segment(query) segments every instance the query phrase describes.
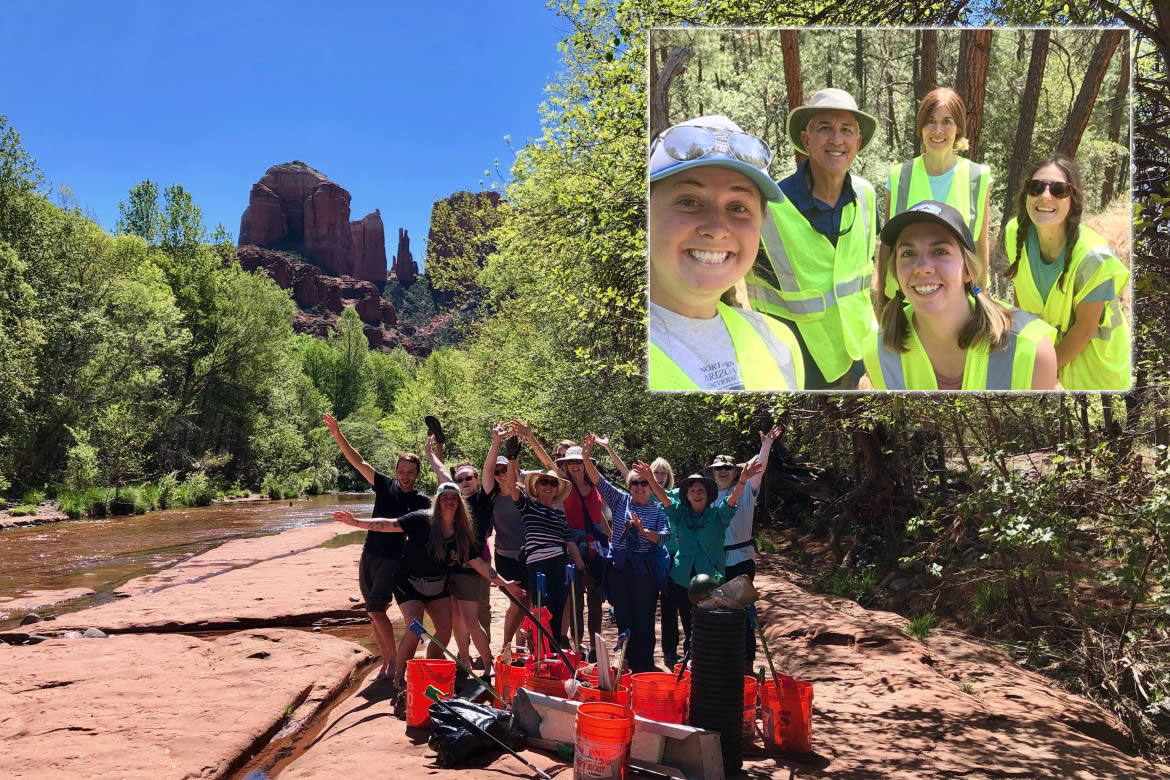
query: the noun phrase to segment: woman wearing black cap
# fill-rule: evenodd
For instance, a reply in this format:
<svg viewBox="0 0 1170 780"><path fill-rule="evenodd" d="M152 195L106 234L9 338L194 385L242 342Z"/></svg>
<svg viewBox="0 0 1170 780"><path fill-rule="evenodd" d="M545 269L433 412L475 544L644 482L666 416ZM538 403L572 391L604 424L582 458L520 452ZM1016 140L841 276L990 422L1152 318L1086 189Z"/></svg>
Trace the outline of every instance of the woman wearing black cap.
<svg viewBox="0 0 1170 780"><path fill-rule="evenodd" d="M698 574L723 575L725 568L724 538L726 530L735 514L735 507L746 485L759 470L759 461L751 461L742 470L734 490L723 500L716 502L718 490L715 481L701 474L693 474L680 482L677 494L669 494L654 480L648 480L650 489L662 505L667 516L672 522L670 529L678 547L667 585L678 608L685 634L684 653L690 648L692 630L691 607L688 590L691 578ZM649 465L639 463L634 466L645 473L649 471Z"/></svg>
<svg viewBox="0 0 1170 780"><path fill-rule="evenodd" d="M960 214L953 207L937 201L923 201L891 219L881 230L881 241L888 246L898 288L893 301L883 309L880 330L870 335L862 352L870 384L876 390L1053 390L1056 384L1056 358L1051 336L1054 330L1038 317L1019 311L1014 311L991 299L974 281L979 274L974 241Z"/></svg>

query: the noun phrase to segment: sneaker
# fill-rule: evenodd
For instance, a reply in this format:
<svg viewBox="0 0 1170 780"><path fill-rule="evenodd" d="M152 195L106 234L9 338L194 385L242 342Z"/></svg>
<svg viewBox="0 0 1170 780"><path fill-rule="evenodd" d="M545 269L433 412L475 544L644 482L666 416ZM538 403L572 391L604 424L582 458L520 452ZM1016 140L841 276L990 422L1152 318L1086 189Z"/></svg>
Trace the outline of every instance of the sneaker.
<svg viewBox="0 0 1170 780"><path fill-rule="evenodd" d="M597 663L597 657L596 650L591 648L588 653L587 659L589 663Z"/></svg>

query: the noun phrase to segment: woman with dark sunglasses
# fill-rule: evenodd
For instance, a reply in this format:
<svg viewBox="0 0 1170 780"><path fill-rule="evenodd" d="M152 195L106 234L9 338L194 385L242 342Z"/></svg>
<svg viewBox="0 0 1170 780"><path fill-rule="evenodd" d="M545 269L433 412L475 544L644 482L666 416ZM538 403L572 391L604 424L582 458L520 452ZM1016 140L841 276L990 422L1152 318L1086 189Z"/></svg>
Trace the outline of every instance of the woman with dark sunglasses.
<svg viewBox="0 0 1170 780"><path fill-rule="evenodd" d="M990 168L958 155L970 147L966 136L966 109L962 98L951 88L939 87L926 94L921 101L916 117L916 132L920 137L922 154L912 160L892 165L887 182L888 199L885 217L886 221L919 202L930 200L946 203L959 212L975 240L976 284L986 288L989 263L988 222L990 195ZM897 289L894 269L889 265L889 250L881 243L876 280L884 286L878 299L884 303L894 297Z"/></svg>
<svg viewBox="0 0 1170 780"><path fill-rule="evenodd" d="M693 474L680 482L677 492L668 493L654 479L649 466L642 462L635 463L634 470L648 478L650 489L657 498L670 521L677 548L667 585L678 607L684 630L684 653L689 650L692 635L691 606L688 591L691 578L698 574L721 575L725 573L724 537L735 514L735 508L747 484L760 470L760 463L753 458L742 470L734 489L725 499L717 500L718 489L714 480L701 474Z"/></svg>
<svg viewBox="0 0 1170 780"><path fill-rule="evenodd" d="M475 466L469 462L458 463L449 473L442 461L442 447L433 434L426 441L424 451L439 483L455 483L471 512L476 543L485 564L490 564L487 538L492 532L494 505L498 493L497 482L506 478L508 460L497 455L507 428L502 424L493 427L491 443L485 460L482 481ZM488 584L474 567L465 565L452 568L447 575L453 610L453 631L460 659L470 667L470 645L474 643L485 673L492 669L492 659L488 630L485 624L490 625L490 605L485 616L483 606L489 603L490 589Z"/></svg>
<svg viewBox="0 0 1170 780"><path fill-rule="evenodd" d="M665 587L669 563L664 542L670 535L669 524L661 504L653 501L650 486L655 481L650 466L638 462L627 478L629 493L615 486L602 476L591 459L592 448L599 438L592 434L586 437L581 448L586 471L612 512L611 563L608 574L609 592L619 632L630 630L627 654L631 670L637 673L657 670L653 658L655 641L654 632L654 614L659 592Z"/></svg>
<svg viewBox="0 0 1170 780"><path fill-rule="evenodd" d="M1010 265L1004 276L1014 280L1016 302L1023 310L1038 315L1056 329L1056 353L1061 385L1065 390L1129 390L1131 381L1130 330L1119 301L1129 279L1129 272L1100 235L1081 223L1084 203L1083 188L1076 164L1068 156L1058 153L1032 166L1016 199L1016 215L1005 227L1005 243Z"/></svg>
<svg viewBox="0 0 1170 780"><path fill-rule="evenodd" d="M544 574L545 590L541 597L543 605L548 607L551 615L551 625L555 631L560 631L568 589L565 583L565 567L571 560L580 572L585 570L585 563L576 545L572 543L569 528L564 511L559 506L573 489L570 481L562 478L553 468L545 471L531 472L525 478L523 492L515 481L509 481L501 485L501 491L513 499L523 523L523 543L521 552L528 579L529 592L536 598L538 574ZM517 626L506 626L505 647L510 647ZM514 424L513 431L531 430L524 426L518 429Z"/></svg>

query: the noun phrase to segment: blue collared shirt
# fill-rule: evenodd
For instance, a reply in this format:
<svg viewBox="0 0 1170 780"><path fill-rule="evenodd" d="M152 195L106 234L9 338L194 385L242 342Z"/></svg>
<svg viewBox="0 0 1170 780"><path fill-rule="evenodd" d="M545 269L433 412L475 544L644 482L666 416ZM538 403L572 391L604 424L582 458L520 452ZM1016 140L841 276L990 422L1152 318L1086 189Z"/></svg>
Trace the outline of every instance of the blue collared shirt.
<svg viewBox="0 0 1170 780"><path fill-rule="evenodd" d="M835 247L837 242L837 234L841 228L841 218L843 210L855 197L850 174L846 173L839 198L835 205L830 205L814 197L809 186L810 173L808 160L804 160L792 175L778 182L781 191L788 198L814 229L826 236Z"/></svg>
<svg viewBox="0 0 1170 780"><path fill-rule="evenodd" d="M653 500L648 504L635 504L631 496L602 477L597 486L602 498L610 508L613 516L611 546L614 551L624 549L634 553L648 553L664 544L672 533L663 507ZM636 513L642 521L642 526L644 530L658 533L660 538L657 544L640 535L630 536L626 534L626 524L631 512Z"/></svg>

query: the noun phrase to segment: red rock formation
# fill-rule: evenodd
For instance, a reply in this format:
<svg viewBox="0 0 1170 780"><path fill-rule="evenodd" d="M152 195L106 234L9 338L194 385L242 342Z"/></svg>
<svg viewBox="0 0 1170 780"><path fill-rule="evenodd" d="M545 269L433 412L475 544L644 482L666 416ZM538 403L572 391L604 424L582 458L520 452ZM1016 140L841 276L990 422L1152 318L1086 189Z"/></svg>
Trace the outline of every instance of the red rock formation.
<svg viewBox="0 0 1170 780"><path fill-rule="evenodd" d="M399 227L399 236L397 252L393 259L391 273L397 277L403 284L410 284L418 273L418 267L414 260L409 248L409 239L408 230Z"/></svg>
<svg viewBox="0 0 1170 780"><path fill-rule="evenodd" d="M380 287L384 285L386 277L386 260L384 228L379 209L367 215L359 221L350 222L354 262L354 270L352 274L355 278L372 282Z"/></svg>
<svg viewBox="0 0 1170 780"><path fill-rule="evenodd" d="M240 245L254 245L296 252L321 268L335 275L350 276L384 286L386 275L385 235L380 213L376 211L358 221L350 222L350 193L304 162L294 161L271 167L252 189L248 207L241 218Z"/></svg>
<svg viewBox="0 0 1170 780"><path fill-rule="evenodd" d="M321 264L324 269L338 275L352 276L354 268L352 253L352 234L349 224L350 194L334 182L324 181L305 199L304 218L304 244L306 257Z"/></svg>

